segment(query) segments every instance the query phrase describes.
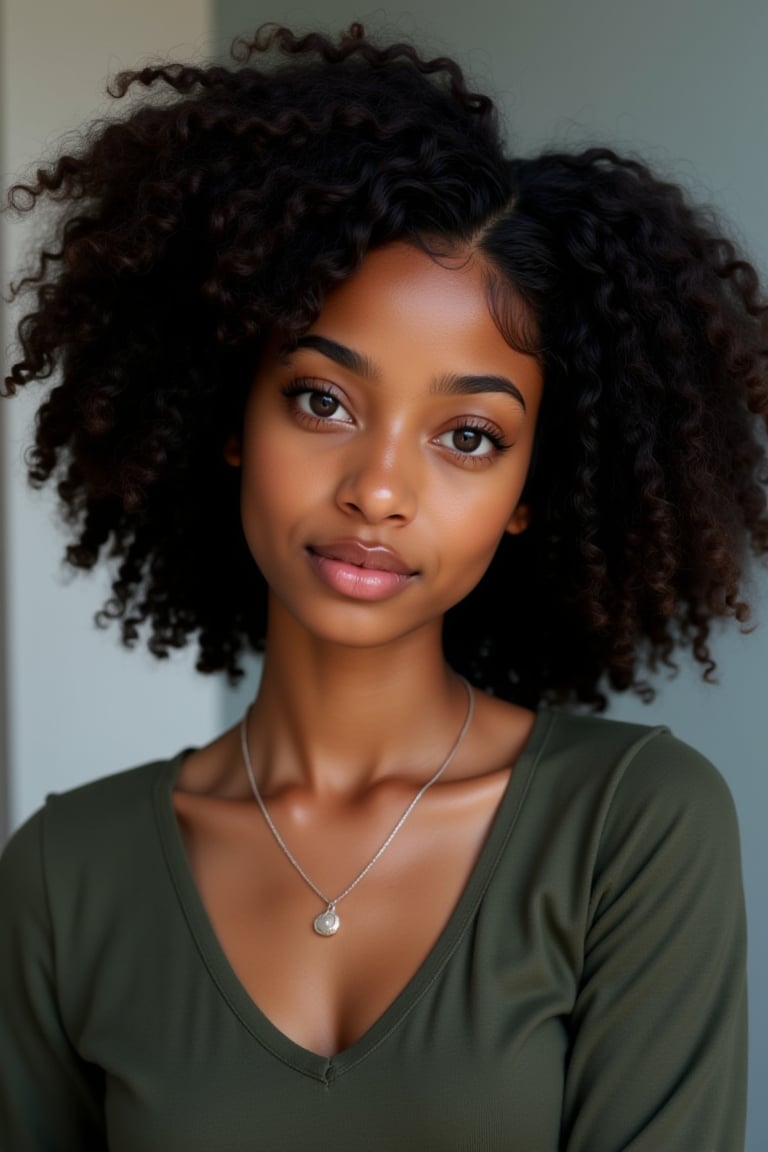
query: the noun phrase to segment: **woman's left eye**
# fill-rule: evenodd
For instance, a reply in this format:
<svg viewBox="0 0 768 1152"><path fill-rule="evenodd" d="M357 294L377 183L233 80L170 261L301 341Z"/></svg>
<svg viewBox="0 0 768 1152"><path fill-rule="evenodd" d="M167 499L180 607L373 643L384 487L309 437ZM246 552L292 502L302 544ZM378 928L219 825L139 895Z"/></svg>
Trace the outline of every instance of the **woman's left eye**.
<svg viewBox="0 0 768 1152"><path fill-rule="evenodd" d="M469 425L465 425L453 429L438 436L436 442L460 455L475 458L488 458L507 447L497 434Z"/></svg>

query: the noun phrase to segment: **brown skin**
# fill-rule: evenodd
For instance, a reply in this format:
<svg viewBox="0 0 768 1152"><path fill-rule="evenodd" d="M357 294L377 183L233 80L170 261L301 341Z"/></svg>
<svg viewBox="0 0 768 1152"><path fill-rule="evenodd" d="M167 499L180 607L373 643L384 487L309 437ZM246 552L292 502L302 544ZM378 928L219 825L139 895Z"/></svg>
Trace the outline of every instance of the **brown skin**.
<svg viewBox="0 0 768 1152"><path fill-rule="evenodd" d="M228 462L242 467L242 516L248 544L270 587L269 629L262 682L248 721L249 744L255 772L273 819L310 877L333 897L344 889L377 850L417 790L445 759L466 711L466 690L442 658L442 615L478 582L504 533L525 530L529 510L518 503L528 469L542 384L538 363L508 347L489 313L483 263L473 255L437 262L409 245L394 244L370 254L357 274L331 293L310 332L363 354L375 369L374 381L315 346L286 353L276 335L265 353L249 397L241 440L228 444ZM535 716L528 711L478 693L472 727L444 777L426 794L384 856L338 908L343 927L334 939L318 938L310 926L322 906L277 847L251 795L235 730L186 758L174 800L192 869L219 941L241 982L268 1019L297 1044L328 1056L356 1043L402 990L430 952L466 884ZM394 549L412 573L394 595L372 603L330 587L318 574L307 550L350 538ZM447 378L469 375L511 379L522 399L494 390L460 394L439 390ZM498 452L484 434L457 433L467 426L500 435L508 450ZM298 379L311 391L285 396Z"/></svg>

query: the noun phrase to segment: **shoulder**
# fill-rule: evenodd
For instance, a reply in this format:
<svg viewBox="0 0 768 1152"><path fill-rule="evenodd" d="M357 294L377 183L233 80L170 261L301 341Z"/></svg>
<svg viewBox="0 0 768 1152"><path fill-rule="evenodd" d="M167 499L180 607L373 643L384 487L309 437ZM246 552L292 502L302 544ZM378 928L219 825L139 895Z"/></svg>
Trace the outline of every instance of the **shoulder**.
<svg viewBox="0 0 768 1152"><path fill-rule="evenodd" d="M552 710L545 713L546 732L539 751L536 782L541 799L579 825L592 844L594 865L636 851L639 858L656 850L675 855L682 862L709 855L711 862L719 856L737 868L740 852L737 820L732 795L720 771L704 755L662 726L653 727Z"/></svg>
<svg viewBox="0 0 768 1152"><path fill-rule="evenodd" d="M0 858L0 885L38 883L47 875L55 880L56 876L80 868L92 868L95 860L107 862L123 855L135 858L148 825L152 822L156 796L159 788L171 786L183 752L169 759L155 761L98 779L65 792L49 794L44 805L17 829L7 843Z"/></svg>
<svg viewBox="0 0 768 1152"><path fill-rule="evenodd" d="M45 808L54 808L69 813L89 813L107 808L111 809L116 803L130 803L143 797L164 779L173 780L183 759L190 750L186 750L168 758L158 759L105 776L60 793L48 793Z"/></svg>
<svg viewBox="0 0 768 1152"><path fill-rule="evenodd" d="M548 770L586 783L592 781L613 796L619 794L628 800L632 795L642 802L660 796L666 804L676 800L688 805L732 805L729 789L721 773L701 752L677 737L665 726L650 726L607 719L592 715L580 715L549 709L545 714L548 724L542 754Z"/></svg>

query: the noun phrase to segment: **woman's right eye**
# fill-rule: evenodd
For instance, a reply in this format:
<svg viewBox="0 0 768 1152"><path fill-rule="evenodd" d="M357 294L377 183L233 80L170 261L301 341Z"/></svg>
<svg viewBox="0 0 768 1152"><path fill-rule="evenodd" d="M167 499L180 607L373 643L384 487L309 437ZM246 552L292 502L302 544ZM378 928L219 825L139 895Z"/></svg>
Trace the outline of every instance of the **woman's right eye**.
<svg viewBox="0 0 768 1152"><path fill-rule="evenodd" d="M323 418L332 418L340 407L339 402L331 394L314 391L303 393L299 400L299 405L302 409L306 406L309 414Z"/></svg>
<svg viewBox="0 0 768 1152"><path fill-rule="evenodd" d="M296 381L284 390L284 394L290 399L295 411L301 415L319 423L351 423L351 417L339 399L331 392L314 385L309 385L303 381Z"/></svg>

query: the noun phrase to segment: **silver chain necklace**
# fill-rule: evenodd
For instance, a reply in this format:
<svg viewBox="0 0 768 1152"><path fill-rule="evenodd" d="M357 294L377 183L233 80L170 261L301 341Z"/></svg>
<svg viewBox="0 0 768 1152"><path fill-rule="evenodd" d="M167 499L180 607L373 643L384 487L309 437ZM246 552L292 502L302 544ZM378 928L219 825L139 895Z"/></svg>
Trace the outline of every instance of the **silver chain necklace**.
<svg viewBox="0 0 768 1152"><path fill-rule="evenodd" d="M474 692L468 681L461 677L468 694L468 705L466 715L458 736L442 764L429 780L420 788L375 854L348 886L335 899L329 899L309 877L285 843L270 815L258 788L249 753L247 735L247 711L241 722L240 731L243 760L251 787L269 830L291 864L305 882L326 906L325 911L317 915L313 922L314 932L323 937L333 936L340 928L340 919L336 910L338 903L351 893L370 871L391 844L417 804L431 786L439 780L454 758L470 726L474 709Z"/></svg>

